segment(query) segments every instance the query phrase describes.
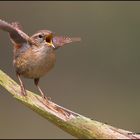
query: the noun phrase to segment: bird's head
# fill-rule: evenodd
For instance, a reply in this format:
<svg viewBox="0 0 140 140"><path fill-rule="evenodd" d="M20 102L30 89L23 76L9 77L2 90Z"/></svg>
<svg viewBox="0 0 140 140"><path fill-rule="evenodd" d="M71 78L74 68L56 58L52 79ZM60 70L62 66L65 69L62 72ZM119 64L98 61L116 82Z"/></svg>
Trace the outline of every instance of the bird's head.
<svg viewBox="0 0 140 140"><path fill-rule="evenodd" d="M51 31L47 30L41 30L39 31L30 37L38 43L43 43L48 44L46 45L55 49L55 47L53 43L53 33Z"/></svg>

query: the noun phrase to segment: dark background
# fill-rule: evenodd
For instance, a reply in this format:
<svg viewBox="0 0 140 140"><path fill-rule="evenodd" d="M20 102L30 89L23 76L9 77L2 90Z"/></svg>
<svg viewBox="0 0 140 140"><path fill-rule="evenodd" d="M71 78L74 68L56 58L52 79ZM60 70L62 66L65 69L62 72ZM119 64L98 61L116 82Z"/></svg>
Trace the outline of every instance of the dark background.
<svg viewBox="0 0 140 140"><path fill-rule="evenodd" d="M70 44L63 48L57 51L57 61L53 70L46 76L41 79L40 85L47 95L51 97L53 101L69 109L86 116L102 122L106 122L111 125L134 132L140 132L140 67L140 2L102 2L104 1L98 2L51 2L32 2L8 2L0 1L0 18L8 22L19 21L23 26L23 30L30 35L34 34L37 30L44 29L48 29L53 31L58 35L81 36L82 42ZM0 86L0 138L74 138L23 105L16 100L4 89ZM0 68L18 82L12 63L13 54L12 45L6 32L0 31ZM37 92L37 90L33 83L33 80L23 79L27 89Z"/></svg>

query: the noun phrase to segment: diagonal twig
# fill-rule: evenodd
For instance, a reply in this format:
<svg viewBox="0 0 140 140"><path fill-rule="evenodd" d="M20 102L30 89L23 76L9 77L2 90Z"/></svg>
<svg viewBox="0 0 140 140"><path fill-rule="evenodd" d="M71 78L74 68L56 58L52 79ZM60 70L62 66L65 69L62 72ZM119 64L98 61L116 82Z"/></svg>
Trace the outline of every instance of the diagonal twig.
<svg viewBox="0 0 140 140"><path fill-rule="evenodd" d="M20 95L20 86L6 74L2 71L0 69L0 85L3 87L10 93L19 101L40 115L50 121L54 124L68 133L78 138L83 138L102 139L140 139L140 135L132 132L117 128L91 119L69 110L63 107L58 105L52 101L48 102L44 101L40 96L29 91L27 91L27 96L24 97Z"/></svg>

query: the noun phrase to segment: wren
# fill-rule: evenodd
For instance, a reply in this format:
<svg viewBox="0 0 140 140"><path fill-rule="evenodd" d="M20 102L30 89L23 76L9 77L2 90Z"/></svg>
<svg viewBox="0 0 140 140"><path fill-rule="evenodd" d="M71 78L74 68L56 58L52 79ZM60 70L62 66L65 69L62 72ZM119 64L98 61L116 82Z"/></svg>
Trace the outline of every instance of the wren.
<svg viewBox="0 0 140 140"><path fill-rule="evenodd" d="M42 97L48 100L44 93L41 89L38 83L40 78L45 75L54 67L56 60L56 55L55 53L57 49L62 47L66 44L68 44L72 42L80 41L82 39L78 37L57 36L51 31L49 30L41 30L35 33L34 35L30 36L23 32L22 29L21 25L17 22L8 23L5 21L0 19L0 29L1 29L9 33L10 39L13 44L14 53L12 54L14 55L13 59L13 63L17 77L19 81L21 89L21 93L22 97L27 95L25 87L22 81L21 76L35 80L34 81L34 83L39 91Z"/></svg>

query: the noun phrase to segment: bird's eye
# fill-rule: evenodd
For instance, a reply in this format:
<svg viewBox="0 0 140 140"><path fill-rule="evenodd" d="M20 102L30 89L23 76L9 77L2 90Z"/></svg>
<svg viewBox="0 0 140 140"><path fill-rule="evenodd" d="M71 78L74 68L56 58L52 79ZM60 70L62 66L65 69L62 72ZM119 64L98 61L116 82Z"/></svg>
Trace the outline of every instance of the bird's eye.
<svg viewBox="0 0 140 140"><path fill-rule="evenodd" d="M40 34L39 37L40 38L44 37Z"/></svg>

